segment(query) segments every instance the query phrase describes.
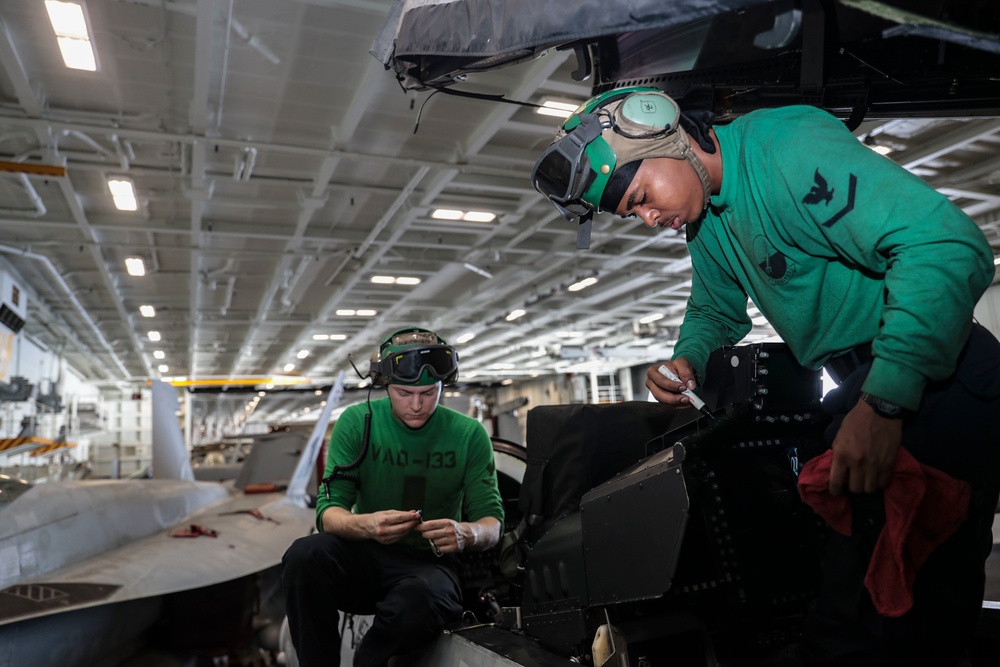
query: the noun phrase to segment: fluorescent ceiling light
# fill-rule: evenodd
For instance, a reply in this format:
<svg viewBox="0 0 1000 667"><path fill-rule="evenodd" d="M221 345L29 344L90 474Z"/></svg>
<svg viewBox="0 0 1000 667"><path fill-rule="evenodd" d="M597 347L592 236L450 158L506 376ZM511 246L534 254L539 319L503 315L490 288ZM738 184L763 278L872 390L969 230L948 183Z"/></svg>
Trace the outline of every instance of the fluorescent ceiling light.
<svg viewBox="0 0 1000 667"><path fill-rule="evenodd" d="M572 338L579 337L583 335L581 332L573 331L560 331L556 332L556 336L563 338Z"/></svg>
<svg viewBox="0 0 1000 667"><path fill-rule="evenodd" d="M46 0L45 5L64 63L68 68L91 71L97 71L96 58L92 46L91 37L83 6L77 3Z"/></svg>
<svg viewBox="0 0 1000 667"><path fill-rule="evenodd" d="M378 311L371 309L360 309L356 310L352 309L339 309L334 312L338 316L349 317L353 316L364 317L371 317L376 315ZM332 335L330 339L333 339Z"/></svg>
<svg viewBox="0 0 1000 667"><path fill-rule="evenodd" d="M159 372L164 373L168 372L169 371L169 367L168 366L164 364L165 365L159 365L158 368Z"/></svg>
<svg viewBox="0 0 1000 667"><path fill-rule="evenodd" d="M863 135L857 138L866 146L878 154L885 156L894 151L893 148L888 145L878 143L874 136L870 134Z"/></svg>
<svg viewBox="0 0 1000 667"><path fill-rule="evenodd" d="M149 340L153 342L157 342L161 340L161 335L159 331L149 331L147 335Z"/></svg>
<svg viewBox="0 0 1000 667"><path fill-rule="evenodd" d="M563 118L567 118L581 105L550 100L546 100L542 102L542 107L536 108L535 112L541 115Z"/></svg>
<svg viewBox="0 0 1000 667"><path fill-rule="evenodd" d="M45 5L55 34L59 36L85 40L90 38L82 6L77 3L46 0Z"/></svg>
<svg viewBox="0 0 1000 667"><path fill-rule="evenodd" d="M567 289L572 292L578 291L583 289L596 283L599 280L595 277L591 276L570 285Z"/></svg>
<svg viewBox="0 0 1000 667"><path fill-rule="evenodd" d="M145 275L144 259L137 257L132 257L130 258L126 258L125 263L128 274L132 276L141 276Z"/></svg>
<svg viewBox="0 0 1000 667"><path fill-rule="evenodd" d="M497 217L495 213L483 211L470 211L465 213L462 217L463 220L471 222L492 222Z"/></svg>
<svg viewBox="0 0 1000 667"><path fill-rule="evenodd" d="M654 322L663 318L665 314L659 313L654 313L639 319L639 323L644 324L648 324Z"/></svg>
<svg viewBox="0 0 1000 667"><path fill-rule="evenodd" d="M308 357L310 353L309 350L304 349L299 351L296 356L299 360L304 359Z"/></svg>
<svg viewBox="0 0 1000 667"><path fill-rule="evenodd" d="M155 308L151 305L142 305L139 309L141 316L149 318L155 317Z"/></svg>
<svg viewBox="0 0 1000 667"><path fill-rule="evenodd" d="M295 369L295 365L291 363L287 363L283 368L284 372L289 372Z"/></svg>
<svg viewBox="0 0 1000 667"><path fill-rule="evenodd" d="M403 276L397 277L385 275L371 276L370 282L377 284L388 284L411 285L416 285L421 283L421 279L417 277L411 277Z"/></svg>
<svg viewBox="0 0 1000 667"><path fill-rule="evenodd" d="M165 352L161 350L156 350L153 354L154 358L161 360L165 358Z"/></svg>
<svg viewBox="0 0 1000 667"><path fill-rule="evenodd" d="M313 340L320 341L341 341L346 340L347 336L343 334L314 334L312 337Z"/></svg>
<svg viewBox="0 0 1000 667"><path fill-rule="evenodd" d="M513 321L526 314L526 311L523 309L516 309L512 311L505 317L506 321Z"/></svg>
<svg viewBox="0 0 1000 667"><path fill-rule="evenodd" d="M437 209L432 212L431 217L435 219L450 220L459 220L463 217L464 213L463 211L451 209Z"/></svg>
<svg viewBox="0 0 1000 667"><path fill-rule="evenodd" d="M472 332L468 332L463 334L456 339L456 344L463 344L470 341L475 338L476 334Z"/></svg>
<svg viewBox="0 0 1000 667"><path fill-rule="evenodd" d="M505 386L513 384L513 379L507 378L503 380L501 380L500 384Z"/></svg>
<svg viewBox="0 0 1000 667"><path fill-rule="evenodd" d="M96 61L90 40L73 39L62 37L57 37L57 41L62 57L67 68L88 71L96 71Z"/></svg>
<svg viewBox="0 0 1000 667"><path fill-rule="evenodd" d="M470 222L491 222L496 219L497 215L495 213L486 211L466 211L454 209L440 209L435 209L430 216L435 219L446 220L462 220Z"/></svg>
<svg viewBox="0 0 1000 667"><path fill-rule="evenodd" d="M108 186L113 198L114 204L118 210L127 211L134 211L138 210L138 206L133 183L130 179L108 179Z"/></svg>

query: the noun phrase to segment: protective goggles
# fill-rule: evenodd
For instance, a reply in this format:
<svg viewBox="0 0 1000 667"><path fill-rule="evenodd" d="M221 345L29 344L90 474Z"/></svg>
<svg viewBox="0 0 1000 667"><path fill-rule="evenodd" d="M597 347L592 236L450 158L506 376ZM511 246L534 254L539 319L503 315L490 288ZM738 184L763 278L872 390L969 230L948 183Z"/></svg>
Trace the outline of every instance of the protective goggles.
<svg viewBox="0 0 1000 667"><path fill-rule="evenodd" d="M535 163L532 173L532 181L536 190L548 198L567 220L584 215L591 209L582 198L593 178L593 171L590 167L590 160L586 152L589 144L602 134L603 128L600 118L594 114L585 114L580 117L580 123L548 147Z"/></svg>
<svg viewBox="0 0 1000 667"><path fill-rule="evenodd" d="M419 382L424 371L437 381L451 382L456 378L458 369L458 353L451 345L435 345L405 350L389 354L378 362L378 373L395 382L406 384Z"/></svg>

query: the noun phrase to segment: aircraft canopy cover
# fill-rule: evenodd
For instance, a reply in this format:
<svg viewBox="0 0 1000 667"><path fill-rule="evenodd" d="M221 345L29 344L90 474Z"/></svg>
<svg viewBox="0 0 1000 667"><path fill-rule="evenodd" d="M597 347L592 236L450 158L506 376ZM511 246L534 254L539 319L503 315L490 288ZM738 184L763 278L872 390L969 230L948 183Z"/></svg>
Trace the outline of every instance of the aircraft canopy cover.
<svg viewBox="0 0 1000 667"><path fill-rule="evenodd" d="M396 0L370 49L371 54L403 77L403 86L421 90L428 83L447 84L452 73L488 70L534 57L546 48L599 37L648 29L672 27L768 1L761 0L614 0Z"/></svg>

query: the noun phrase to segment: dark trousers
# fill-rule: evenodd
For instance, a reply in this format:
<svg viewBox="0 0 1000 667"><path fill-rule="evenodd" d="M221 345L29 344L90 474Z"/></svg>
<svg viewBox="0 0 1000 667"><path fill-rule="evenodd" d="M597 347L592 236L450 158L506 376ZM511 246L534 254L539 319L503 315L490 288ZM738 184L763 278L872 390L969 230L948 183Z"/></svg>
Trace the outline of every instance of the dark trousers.
<svg viewBox="0 0 1000 667"><path fill-rule="evenodd" d="M291 637L301 667L340 667L340 640L337 610L355 614L374 614L374 620L355 652L354 665L358 667L384 667L392 656L405 655L433 639L445 626L461 617L462 609L460 584L449 557L440 558L403 547L382 545L372 541L349 541L330 534L320 533L297 539L285 553L282 563L282 582Z"/></svg>
<svg viewBox="0 0 1000 667"><path fill-rule="evenodd" d="M933 553L920 570L915 581L913 609L897 619L877 614L863 581L875 544L886 519L881 494L852 494L853 528L851 537L829 530L822 592L808 618L800 653L805 664L844 667L948 667L968 664L968 650L982 606L985 579L984 564L993 544L991 529L1000 490L1000 344L985 328L975 324L954 376L928 386L918 412L904 422L902 445L919 461L972 484L972 496L968 518L956 533ZM826 437L830 445L846 413L856 404L871 362L860 366L824 399L824 408L834 416Z"/></svg>

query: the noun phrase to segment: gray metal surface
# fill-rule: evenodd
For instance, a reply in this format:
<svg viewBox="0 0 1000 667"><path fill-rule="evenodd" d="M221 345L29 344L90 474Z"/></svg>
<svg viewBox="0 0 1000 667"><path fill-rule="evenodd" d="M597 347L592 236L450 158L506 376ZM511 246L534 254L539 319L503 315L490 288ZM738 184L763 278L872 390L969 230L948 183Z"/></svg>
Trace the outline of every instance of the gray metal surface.
<svg viewBox="0 0 1000 667"><path fill-rule="evenodd" d="M689 503L681 468L684 458L684 447L677 445L653 455L634 468L587 493L581 502L588 590L592 606L659 597L670 589L677 564L688 516Z"/></svg>
<svg viewBox="0 0 1000 667"><path fill-rule="evenodd" d="M468 628L444 633L412 667L443 667L448 666L477 667L569 667L577 663L543 650L533 639L489 625Z"/></svg>

